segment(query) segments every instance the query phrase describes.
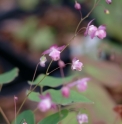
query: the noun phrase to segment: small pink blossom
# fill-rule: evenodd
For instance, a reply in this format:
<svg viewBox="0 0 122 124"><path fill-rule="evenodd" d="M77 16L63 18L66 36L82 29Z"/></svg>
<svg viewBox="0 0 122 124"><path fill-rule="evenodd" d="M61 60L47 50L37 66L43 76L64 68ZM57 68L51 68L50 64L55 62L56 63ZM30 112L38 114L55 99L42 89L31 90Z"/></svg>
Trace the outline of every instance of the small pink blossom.
<svg viewBox="0 0 122 124"><path fill-rule="evenodd" d="M49 55L52 59L52 60L56 61L60 59L60 55L61 51L62 50L66 47L64 46L59 47L55 45L51 47L47 50L43 52L43 55L48 54L49 54Z"/></svg>
<svg viewBox="0 0 122 124"><path fill-rule="evenodd" d="M95 34L95 36L96 36L100 39L104 39L106 36L106 32L107 31L98 29Z"/></svg>
<svg viewBox="0 0 122 124"><path fill-rule="evenodd" d="M14 96L14 100L18 100L18 97L16 96Z"/></svg>
<svg viewBox="0 0 122 124"><path fill-rule="evenodd" d="M91 38L92 40L94 37L98 37L100 39L104 39L106 36L106 26L104 25L102 25L97 28L97 27L93 25L89 25L91 24L93 20L91 20L88 24L86 30L84 34L85 36L89 35Z"/></svg>
<svg viewBox="0 0 122 124"><path fill-rule="evenodd" d="M108 4L111 4L112 2L112 0L106 0L107 5Z"/></svg>
<svg viewBox="0 0 122 124"><path fill-rule="evenodd" d="M97 27L93 25L91 25L89 26L88 35L90 35L92 39L93 39L97 30Z"/></svg>
<svg viewBox="0 0 122 124"><path fill-rule="evenodd" d="M45 56L42 56L40 59L40 65L43 67L45 67L45 63L47 60Z"/></svg>
<svg viewBox="0 0 122 124"><path fill-rule="evenodd" d="M77 117L78 124L88 123L88 116L85 114L78 114Z"/></svg>
<svg viewBox="0 0 122 124"><path fill-rule="evenodd" d="M74 7L76 8L74 9L80 10L81 9L81 5L76 1Z"/></svg>
<svg viewBox="0 0 122 124"><path fill-rule="evenodd" d="M38 105L38 107L42 112L46 112L48 110L52 108L54 108L55 105L52 101L51 97L49 93L45 94L47 95L42 95L40 96L41 100Z"/></svg>
<svg viewBox="0 0 122 124"><path fill-rule="evenodd" d="M83 63L79 62L79 60L75 58L72 60L72 67L71 65L72 70L76 70L81 71L82 69Z"/></svg>
<svg viewBox="0 0 122 124"><path fill-rule="evenodd" d="M60 61L59 59L58 64L60 68L64 68L65 67L65 63L61 60Z"/></svg>
<svg viewBox="0 0 122 124"><path fill-rule="evenodd" d="M79 91L82 92L86 91L87 87L87 81L89 81L89 78L85 78L78 80L76 86Z"/></svg>
<svg viewBox="0 0 122 124"><path fill-rule="evenodd" d="M66 86L64 86L61 90L63 96L67 98L69 97L70 93L70 88Z"/></svg>
<svg viewBox="0 0 122 124"><path fill-rule="evenodd" d="M84 78L80 79L67 85L69 88L76 86L79 91L82 92L86 91L87 87L87 82L91 79L87 78Z"/></svg>

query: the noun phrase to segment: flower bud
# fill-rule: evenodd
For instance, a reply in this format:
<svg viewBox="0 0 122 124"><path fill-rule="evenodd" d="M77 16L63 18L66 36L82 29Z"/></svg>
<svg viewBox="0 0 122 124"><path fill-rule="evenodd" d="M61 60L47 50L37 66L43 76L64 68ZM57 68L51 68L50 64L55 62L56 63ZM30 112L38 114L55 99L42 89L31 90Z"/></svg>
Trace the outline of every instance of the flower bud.
<svg viewBox="0 0 122 124"><path fill-rule="evenodd" d="M41 67L45 67L45 63L47 60L45 56L42 56L40 59L40 65Z"/></svg>
<svg viewBox="0 0 122 124"><path fill-rule="evenodd" d="M76 8L74 9L80 10L81 9L81 5L76 1L74 7Z"/></svg>
<svg viewBox="0 0 122 124"><path fill-rule="evenodd" d="M106 14L110 14L109 10L105 9L104 12Z"/></svg>
<svg viewBox="0 0 122 124"><path fill-rule="evenodd" d="M60 68L64 68L65 67L65 63L61 60L60 61L59 59L58 64Z"/></svg>
<svg viewBox="0 0 122 124"><path fill-rule="evenodd" d="M14 100L18 100L18 97L14 96Z"/></svg>
<svg viewBox="0 0 122 124"><path fill-rule="evenodd" d="M107 5L108 4L111 4L112 2L112 0L106 0Z"/></svg>
<svg viewBox="0 0 122 124"><path fill-rule="evenodd" d="M65 86L61 89L61 91L63 96L67 98L68 98L70 94L70 90L69 87Z"/></svg>

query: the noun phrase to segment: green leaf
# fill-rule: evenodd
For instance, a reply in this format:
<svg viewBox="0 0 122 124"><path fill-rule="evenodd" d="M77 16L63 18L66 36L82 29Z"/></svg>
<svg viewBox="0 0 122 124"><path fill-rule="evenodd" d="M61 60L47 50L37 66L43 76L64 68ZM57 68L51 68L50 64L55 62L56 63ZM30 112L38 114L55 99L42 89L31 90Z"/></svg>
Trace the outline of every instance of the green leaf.
<svg viewBox="0 0 122 124"><path fill-rule="evenodd" d="M29 94L28 98L32 101L39 102L40 100L39 96L40 94L36 92L31 92L31 94ZM29 92L31 91L27 91L27 93Z"/></svg>
<svg viewBox="0 0 122 124"><path fill-rule="evenodd" d="M68 110L64 109L66 110L62 110L60 113L58 112L47 117L40 121L38 124L58 124L58 122L65 118L68 114ZM60 116L60 114L61 114L61 115Z"/></svg>
<svg viewBox="0 0 122 124"><path fill-rule="evenodd" d="M68 83L69 83L69 80L70 82L73 78L74 77L76 76L71 76L64 78L63 77L63 81L61 78L52 77L50 76L46 76L46 78L38 85L41 86L45 86L56 87L63 84L64 82L64 81ZM42 74L41 75L37 77L35 81L33 83L29 81L29 84L35 85L39 83L39 81L46 75Z"/></svg>
<svg viewBox="0 0 122 124"><path fill-rule="evenodd" d="M27 124L34 124L35 122L34 115L32 111L30 110L26 110L28 111L25 111L19 114L16 119L16 124L23 124L21 123L25 121L23 120L25 120ZM14 122L11 124L15 124L15 120Z"/></svg>
<svg viewBox="0 0 122 124"><path fill-rule="evenodd" d="M0 75L0 85L6 84L9 83L15 79L18 75L18 68L15 68L11 70Z"/></svg>
<svg viewBox="0 0 122 124"><path fill-rule="evenodd" d="M64 98L62 95L60 90L54 90L50 89L52 90L48 90L43 93L44 94L48 93L46 92L50 93L52 100L54 103L64 105L72 104L73 102L73 104L76 103L94 103L92 101L88 99L84 96L77 92L73 90L70 90L70 97L68 98ZM28 97L30 100L38 102L40 101L39 97L39 93L32 92Z"/></svg>

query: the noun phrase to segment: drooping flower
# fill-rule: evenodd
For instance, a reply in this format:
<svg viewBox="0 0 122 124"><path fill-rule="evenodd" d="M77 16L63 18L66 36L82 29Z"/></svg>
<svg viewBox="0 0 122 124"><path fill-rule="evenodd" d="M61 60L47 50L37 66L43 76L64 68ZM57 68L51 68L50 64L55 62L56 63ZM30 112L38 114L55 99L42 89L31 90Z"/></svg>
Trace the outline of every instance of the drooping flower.
<svg viewBox="0 0 122 124"><path fill-rule="evenodd" d="M79 62L79 60L75 58L72 60L72 67L71 65L72 70L76 70L81 71L82 69L83 63Z"/></svg>
<svg viewBox="0 0 122 124"><path fill-rule="evenodd" d="M93 25L91 25L89 26L88 35L90 35L92 39L95 37L95 34L97 30L97 27Z"/></svg>
<svg viewBox="0 0 122 124"><path fill-rule="evenodd" d="M91 20L88 24L86 30L84 34L85 36L89 35L91 38L92 39L95 37L99 37L97 38L102 39L106 37L106 26L104 25L100 25L97 29L97 27L93 25L89 25L91 24L93 20Z"/></svg>
<svg viewBox="0 0 122 124"><path fill-rule="evenodd" d="M88 78L84 78L79 80L78 79L76 86L79 91L82 92L86 91L87 87L87 81L91 80Z"/></svg>
<svg viewBox="0 0 122 124"><path fill-rule="evenodd" d="M62 95L67 98L69 97L70 93L70 88L67 86L63 86L61 90Z"/></svg>
<svg viewBox="0 0 122 124"><path fill-rule="evenodd" d="M108 4L111 4L112 2L112 0L106 0L107 5Z"/></svg>
<svg viewBox="0 0 122 124"><path fill-rule="evenodd" d="M38 107L42 112L46 112L48 110L52 108L54 108L55 105L52 101L51 97L49 93L45 94L47 95L42 95L40 96L41 100L38 105Z"/></svg>
<svg viewBox="0 0 122 124"><path fill-rule="evenodd" d="M65 63L61 60L60 61L59 59L58 64L60 68L64 68L65 67Z"/></svg>
<svg viewBox="0 0 122 124"><path fill-rule="evenodd" d="M56 61L60 59L60 55L61 51L62 50L66 47L64 46L59 47L55 45L51 47L47 50L43 52L43 55L48 54L49 54L49 55L52 59L52 60Z"/></svg>
<svg viewBox="0 0 122 124"><path fill-rule="evenodd" d="M75 2L75 6L74 4L75 9L80 10L81 9L81 5L76 1Z"/></svg>
<svg viewBox="0 0 122 124"><path fill-rule="evenodd" d="M91 79L87 78L84 78L77 80L67 85L69 88L76 86L79 91L82 92L86 91L87 87L87 82Z"/></svg>
<svg viewBox="0 0 122 124"><path fill-rule="evenodd" d="M95 34L95 36L96 36L100 39L104 39L106 36L106 31L104 30L98 29Z"/></svg>
<svg viewBox="0 0 122 124"><path fill-rule="evenodd" d="M78 124L88 123L88 116L85 114L78 114L77 117Z"/></svg>
<svg viewBox="0 0 122 124"><path fill-rule="evenodd" d="M40 65L43 67L45 67L45 63L47 60L45 56L42 56L40 59Z"/></svg>

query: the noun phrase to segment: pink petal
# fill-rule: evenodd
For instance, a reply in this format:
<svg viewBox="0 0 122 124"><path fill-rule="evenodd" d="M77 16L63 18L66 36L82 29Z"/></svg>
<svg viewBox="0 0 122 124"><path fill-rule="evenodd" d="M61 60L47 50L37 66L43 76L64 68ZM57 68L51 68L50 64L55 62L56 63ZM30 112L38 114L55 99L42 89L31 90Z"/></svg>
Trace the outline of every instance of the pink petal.
<svg viewBox="0 0 122 124"><path fill-rule="evenodd" d="M77 81L74 82L70 83L66 86L68 86L70 88L76 85L77 83Z"/></svg>
<svg viewBox="0 0 122 124"><path fill-rule="evenodd" d="M93 32L92 32L90 36L92 40L95 36L96 31L95 31Z"/></svg>
<svg viewBox="0 0 122 124"><path fill-rule="evenodd" d="M106 30L106 26L104 25L102 25L98 27L98 30Z"/></svg>
<svg viewBox="0 0 122 124"><path fill-rule="evenodd" d="M86 30L84 34L84 36L87 36L88 34L89 27L90 25L95 19L94 19L90 21L87 26Z"/></svg>
<svg viewBox="0 0 122 124"><path fill-rule="evenodd" d="M42 53L43 55L48 54L52 51L49 49L47 50Z"/></svg>

